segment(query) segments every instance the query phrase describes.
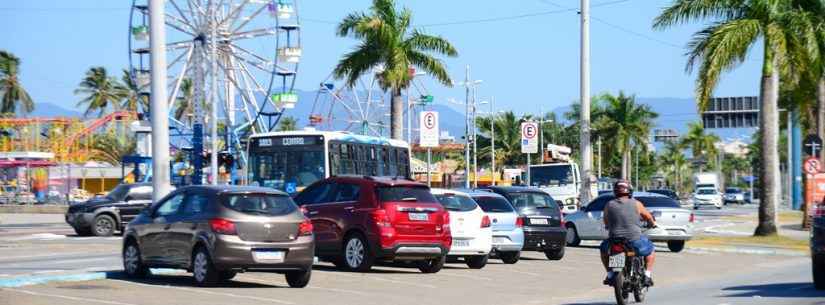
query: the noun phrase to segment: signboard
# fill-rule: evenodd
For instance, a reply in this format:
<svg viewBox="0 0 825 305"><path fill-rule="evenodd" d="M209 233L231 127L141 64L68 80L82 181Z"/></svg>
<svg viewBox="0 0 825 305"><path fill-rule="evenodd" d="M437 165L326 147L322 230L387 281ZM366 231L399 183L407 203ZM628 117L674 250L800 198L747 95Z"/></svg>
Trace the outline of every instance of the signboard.
<svg viewBox="0 0 825 305"><path fill-rule="evenodd" d="M814 157L810 157L804 161L803 169L807 174L812 175L819 173L821 170L821 164L818 158Z"/></svg>
<svg viewBox="0 0 825 305"><path fill-rule="evenodd" d="M704 128L708 129L715 128L751 128L758 127L760 106L758 97L754 96L742 96L738 97L717 97L711 98L708 102L707 109L701 113Z"/></svg>
<svg viewBox="0 0 825 305"><path fill-rule="evenodd" d="M538 136L539 130L537 122L523 122L521 125L521 153L533 154L538 153Z"/></svg>
<svg viewBox="0 0 825 305"><path fill-rule="evenodd" d="M810 134L804 139L803 146L805 153L809 156L817 156L822 149L822 139L818 136L814 134Z"/></svg>
<svg viewBox="0 0 825 305"><path fill-rule="evenodd" d="M438 112L434 111L424 111L420 113L419 143L421 147L439 147L439 137L440 133L439 131Z"/></svg>

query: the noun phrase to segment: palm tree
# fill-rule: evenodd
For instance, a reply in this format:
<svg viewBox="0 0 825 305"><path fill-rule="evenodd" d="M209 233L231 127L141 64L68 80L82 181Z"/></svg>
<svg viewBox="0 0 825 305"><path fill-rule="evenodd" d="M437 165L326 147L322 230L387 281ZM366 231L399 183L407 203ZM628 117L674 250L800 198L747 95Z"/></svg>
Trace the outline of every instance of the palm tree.
<svg viewBox="0 0 825 305"><path fill-rule="evenodd" d="M116 111L121 109L120 103L127 95L127 89L116 79L108 75L105 67L92 67L86 74L86 76L75 91L75 95L85 95L85 98L78 103L78 107L85 104L88 106L83 116L88 116L89 114L98 111L98 116L102 116L111 108Z"/></svg>
<svg viewBox="0 0 825 305"><path fill-rule="evenodd" d="M379 85L384 91L389 91L392 97L391 110L391 138L402 139L403 111L402 90L408 88L414 76L410 68L422 69L444 85L451 86L452 82L442 62L428 53L444 54L453 57L457 56L457 52L453 45L442 37L429 35L417 29L411 29L412 12L408 9L397 10L394 0L373 0L373 4L368 13L362 12L351 13L340 22L337 29L337 34L342 37L348 36L360 40L361 44L352 51L344 55L333 72L336 78L345 78L350 86L355 85L357 79L374 68L378 68Z"/></svg>
<svg viewBox="0 0 825 305"><path fill-rule="evenodd" d="M720 141L719 137L713 134L709 134L705 133L704 128L701 122L693 122L688 125L689 127L688 131L681 140L682 145L691 149L692 157L695 161L702 157L706 163L716 159L718 152L715 145ZM703 166L700 166L700 171L701 169Z"/></svg>
<svg viewBox="0 0 825 305"><path fill-rule="evenodd" d="M180 95L176 99L174 118L180 122L184 122L187 126L191 125L194 113L194 91L193 80L186 78L182 80L180 88Z"/></svg>
<svg viewBox="0 0 825 305"><path fill-rule="evenodd" d="M291 116L286 116L280 119L276 132L277 131L293 131L298 129L298 120Z"/></svg>
<svg viewBox="0 0 825 305"><path fill-rule="evenodd" d="M636 146L642 151L646 151L649 142L648 138L651 128L654 124L654 119L658 117L657 113L653 112L649 106L635 103L635 95L626 95L621 90L618 96L603 94L600 98L603 102L603 112L594 123L594 127L608 144L613 146L622 156L621 178L630 180L631 152Z"/></svg>
<svg viewBox="0 0 825 305"><path fill-rule="evenodd" d="M495 142L496 162L497 166L514 166L526 163L526 156L521 153L521 140L520 127L522 122L530 117L518 118L511 110L492 117L479 117L477 120L477 125L479 129L479 142L480 158L489 160L491 155L490 136L491 126L495 126ZM495 124L490 124L492 120Z"/></svg>
<svg viewBox="0 0 825 305"><path fill-rule="evenodd" d="M34 103L32 99L20 82L19 77L19 73L20 59L11 53L0 49L0 93L2 93L2 102L0 102L0 113L17 113L18 109L24 113L31 113L34 109Z"/></svg>
<svg viewBox="0 0 825 305"><path fill-rule="evenodd" d="M684 191L684 178L689 175L689 163L684 154L685 147L682 143L682 141L672 141L667 143L666 143L662 154L658 157L659 166L667 176L674 178L670 182L678 192Z"/></svg>
<svg viewBox="0 0 825 305"><path fill-rule="evenodd" d="M138 84L130 71L126 69L123 69L123 74L121 77L121 81L124 86L125 92L125 96L121 105L120 108L133 112L138 112L141 108L143 113L148 113L149 107L149 102L148 95L141 94L142 89Z"/></svg>
<svg viewBox="0 0 825 305"><path fill-rule="evenodd" d="M101 134L96 135L93 137L91 146L92 150L90 155L91 159L108 163L114 165L118 165L121 163L123 156L134 154L136 149L136 142L134 138L121 136L113 131L109 131Z"/></svg>
<svg viewBox="0 0 825 305"><path fill-rule="evenodd" d="M676 0L673 4L665 9L654 21L653 28L661 29L689 22L709 19L715 21L710 26L696 33L688 45L688 71L698 64L700 69L697 75L696 96L700 109L704 109L718 82L721 72L735 68L745 60L752 45L761 40L764 46L760 94L761 108L760 126L762 153L761 157L764 168L760 173L761 187L759 223L754 235L771 235L777 233L775 207L779 200L780 186L777 134L778 130L778 102L780 72L788 68L788 50L797 50L805 48L799 40L817 36L809 29L804 29L793 26L796 15L793 6L804 0L783 1L769 0L720 0L716 1L702 0Z"/></svg>

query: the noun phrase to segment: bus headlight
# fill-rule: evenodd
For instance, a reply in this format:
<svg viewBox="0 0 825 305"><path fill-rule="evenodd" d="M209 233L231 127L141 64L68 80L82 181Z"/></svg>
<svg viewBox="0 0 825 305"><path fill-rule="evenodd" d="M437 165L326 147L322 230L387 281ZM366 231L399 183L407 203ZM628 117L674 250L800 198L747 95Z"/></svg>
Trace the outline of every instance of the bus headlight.
<svg viewBox="0 0 825 305"><path fill-rule="evenodd" d="M570 197L572 198L568 198L565 200L565 204L568 205L574 205L575 203L574 198Z"/></svg>

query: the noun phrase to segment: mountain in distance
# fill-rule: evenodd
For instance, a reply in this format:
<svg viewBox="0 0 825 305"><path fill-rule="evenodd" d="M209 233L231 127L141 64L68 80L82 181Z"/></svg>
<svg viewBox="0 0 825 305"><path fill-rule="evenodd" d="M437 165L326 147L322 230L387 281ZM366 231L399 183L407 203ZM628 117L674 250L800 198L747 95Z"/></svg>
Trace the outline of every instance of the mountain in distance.
<svg viewBox="0 0 825 305"><path fill-rule="evenodd" d="M62 117L77 118L82 117L83 113L84 112L73 109L66 108L61 106L46 102L38 102L40 103L35 103L35 107L33 112L26 115L26 117ZM18 115L19 118L23 116Z"/></svg>

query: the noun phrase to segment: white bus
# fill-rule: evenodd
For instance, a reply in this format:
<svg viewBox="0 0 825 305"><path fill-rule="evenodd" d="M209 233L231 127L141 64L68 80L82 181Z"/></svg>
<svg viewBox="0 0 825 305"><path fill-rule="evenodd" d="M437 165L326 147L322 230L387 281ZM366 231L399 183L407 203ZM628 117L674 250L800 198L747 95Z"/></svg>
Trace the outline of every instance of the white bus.
<svg viewBox="0 0 825 305"><path fill-rule="evenodd" d="M274 188L293 194L319 180L336 175L366 175L371 176L410 177L410 146L407 142L385 138L357 135L348 132L332 131L288 131L264 133L251 136L248 145L248 184Z"/></svg>

